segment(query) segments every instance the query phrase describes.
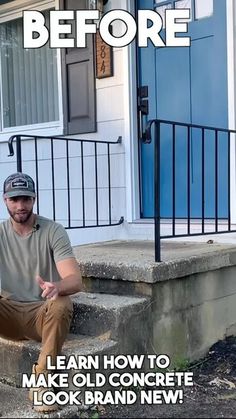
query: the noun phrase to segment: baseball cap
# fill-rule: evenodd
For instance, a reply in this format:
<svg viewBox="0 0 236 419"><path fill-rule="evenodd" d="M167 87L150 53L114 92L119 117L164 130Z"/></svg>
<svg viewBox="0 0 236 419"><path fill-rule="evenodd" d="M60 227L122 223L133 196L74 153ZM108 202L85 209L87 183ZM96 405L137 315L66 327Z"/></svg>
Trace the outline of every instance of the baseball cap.
<svg viewBox="0 0 236 419"><path fill-rule="evenodd" d="M8 198L20 196L27 196L34 197L36 196L35 189L35 185L33 180L29 175L19 172L17 172L7 177L5 181L4 180L3 190L3 194L4 198Z"/></svg>

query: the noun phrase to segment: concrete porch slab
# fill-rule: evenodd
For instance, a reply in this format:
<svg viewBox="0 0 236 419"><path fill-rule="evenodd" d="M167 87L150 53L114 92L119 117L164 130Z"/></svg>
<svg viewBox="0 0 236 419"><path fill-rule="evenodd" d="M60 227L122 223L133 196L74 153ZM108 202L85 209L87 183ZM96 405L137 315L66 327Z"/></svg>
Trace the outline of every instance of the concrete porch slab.
<svg viewBox="0 0 236 419"><path fill-rule="evenodd" d="M216 270L225 267L234 266L236 263L236 246L232 244L218 243L205 243L184 241L162 240L161 251L162 263L155 263L154 258L154 242L150 241L142 241L132 240L130 241L112 241L94 244L78 246L74 247L74 252L82 271L82 275L87 278L94 277L92 278L119 280L134 282L145 282L150 284L171 279L179 278L198 273Z"/></svg>

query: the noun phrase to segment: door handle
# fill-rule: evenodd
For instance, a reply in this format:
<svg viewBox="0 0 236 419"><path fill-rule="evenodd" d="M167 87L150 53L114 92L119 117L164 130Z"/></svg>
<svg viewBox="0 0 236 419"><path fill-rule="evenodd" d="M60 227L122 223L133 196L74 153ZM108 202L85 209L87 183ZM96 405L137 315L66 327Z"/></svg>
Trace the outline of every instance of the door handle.
<svg viewBox="0 0 236 419"><path fill-rule="evenodd" d="M146 141L145 133L145 129L147 122L147 117L149 113L149 109L148 90L148 86L140 86L138 90L138 110L139 130L139 137L142 141Z"/></svg>

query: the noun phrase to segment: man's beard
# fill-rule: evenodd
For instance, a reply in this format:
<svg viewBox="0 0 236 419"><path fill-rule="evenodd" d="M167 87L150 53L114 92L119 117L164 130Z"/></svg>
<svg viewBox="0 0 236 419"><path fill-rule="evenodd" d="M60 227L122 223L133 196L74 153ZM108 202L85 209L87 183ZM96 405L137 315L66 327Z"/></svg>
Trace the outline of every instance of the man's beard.
<svg viewBox="0 0 236 419"><path fill-rule="evenodd" d="M16 223L23 224L27 222L31 216L33 212L33 209L30 210L30 211L23 213L25 214L18 213L14 213L7 208L8 212L11 217Z"/></svg>

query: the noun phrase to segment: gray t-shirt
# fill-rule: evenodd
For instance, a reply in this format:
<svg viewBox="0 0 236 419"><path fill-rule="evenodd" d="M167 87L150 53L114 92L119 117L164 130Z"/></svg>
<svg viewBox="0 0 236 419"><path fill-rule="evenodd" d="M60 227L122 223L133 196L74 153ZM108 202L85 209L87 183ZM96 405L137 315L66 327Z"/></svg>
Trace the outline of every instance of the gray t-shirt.
<svg viewBox="0 0 236 419"><path fill-rule="evenodd" d="M37 215L35 225L39 226L28 235L23 237L16 233L13 229L10 219L0 224L0 266L1 294L2 296L13 300L26 302L42 300L41 296L42 290L36 282L35 278L38 274L46 281L55 282L61 279L56 268L56 262L69 258L74 258L72 249L69 238L63 226L42 216Z"/></svg>

